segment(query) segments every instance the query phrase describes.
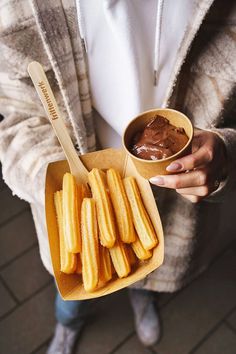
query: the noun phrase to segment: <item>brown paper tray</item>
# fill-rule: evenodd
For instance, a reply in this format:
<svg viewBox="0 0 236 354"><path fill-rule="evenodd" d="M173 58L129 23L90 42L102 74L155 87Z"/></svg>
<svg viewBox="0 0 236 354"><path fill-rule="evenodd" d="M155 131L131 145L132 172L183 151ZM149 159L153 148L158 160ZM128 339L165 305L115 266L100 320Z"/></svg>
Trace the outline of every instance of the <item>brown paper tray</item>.
<svg viewBox="0 0 236 354"><path fill-rule="evenodd" d="M163 263L164 253L164 242L162 225L156 203L148 181L139 176L130 158L129 159L123 149L108 149L90 153L81 156L82 161L88 170L94 168L107 169L112 167L118 170L124 176L134 176L137 181L144 203L152 222L158 236L159 242L158 246L154 249L152 259L139 264L131 273L128 277L120 279L114 275L111 281L100 287L95 291L91 293L85 292L82 283L82 279L80 275L74 274L69 275L65 274L60 271L59 239L56 216L53 197L55 192L62 188L62 180L64 173L69 171L69 167L67 161L61 161L50 163L47 169L46 182L45 199L46 217L50 249L52 262L55 278L59 292L64 300L80 300L98 297L109 294L128 286L137 281L140 280L159 267Z"/></svg>

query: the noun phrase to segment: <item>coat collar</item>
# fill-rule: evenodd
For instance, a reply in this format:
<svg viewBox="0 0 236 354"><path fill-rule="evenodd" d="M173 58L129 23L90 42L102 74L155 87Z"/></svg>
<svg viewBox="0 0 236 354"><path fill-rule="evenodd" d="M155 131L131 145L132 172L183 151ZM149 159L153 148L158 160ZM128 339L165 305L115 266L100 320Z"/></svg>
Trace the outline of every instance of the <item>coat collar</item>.
<svg viewBox="0 0 236 354"><path fill-rule="evenodd" d="M182 66L186 59L188 53L195 37L205 17L208 12L214 1L215 0L195 0L194 3L195 9L194 7L193 18L186 29L185 33L177 54L176 58L176 62L170 78L165 97L163 103L163 107L168 107L175 87L178 76L181 70Z"/></svg>
<svg viewBox="0 0 236 354"><path fill-rule="evenodd" d="M81 112L81 107L79 99L75 100L75 97L79 98L79 90L75 65L70 37L63 7L60 0L47 1L35 0L30 0L37 26L45 48L50 63L54 72L59 85L71 125L72 125L75 137L78 143L78 147L81 153L87 152L88 146L87 147L86 129Z"/></svg>
<svg viewBox="0 0 236 354"><path fill-rule="evenodd" d="M70 92L66 84L68 80L68 72L76 77L75 63L73 57L71 43L69 39L69 33L63 36L60 36L62 29L68 33L66 21L62 6L59 0L45 2L38 0L30 0L32 6L35 19L47 53L61 90L67 111L71 111L70 97L74 97L75 93L75 87L74 92ZM194 7L193 19L186 30L178 52L176 62L173 70L171 76L162 107L165 107L169 105L179 73L186 58L192 43L206 15L214 1L215 0L194 0ZM79 132L79 140L81 144L80 148L81 152L85 152L87 148L87 144L84 123L81 117L79 124L76 128ZM68 57L66 69L63 67L61 59L64 55ZM51 21L45 19L46 13L51 19ZM72 125L75 120L71 119ZM77 87L78 96L79 95L79 91Z"/></svg>

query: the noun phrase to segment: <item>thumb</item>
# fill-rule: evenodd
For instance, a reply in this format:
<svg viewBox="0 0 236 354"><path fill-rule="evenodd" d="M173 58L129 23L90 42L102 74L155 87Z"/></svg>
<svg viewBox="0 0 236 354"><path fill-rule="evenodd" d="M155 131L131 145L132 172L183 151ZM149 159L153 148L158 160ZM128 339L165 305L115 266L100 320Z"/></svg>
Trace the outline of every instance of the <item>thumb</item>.
<svg viewBox="0 0 236 354"><path fill-rule="evenodd" d="M204 143L202 139L202 133L203 131L197 128L194 129L194 134L191 147L192 153L195 153L203 144Z"/></svg>

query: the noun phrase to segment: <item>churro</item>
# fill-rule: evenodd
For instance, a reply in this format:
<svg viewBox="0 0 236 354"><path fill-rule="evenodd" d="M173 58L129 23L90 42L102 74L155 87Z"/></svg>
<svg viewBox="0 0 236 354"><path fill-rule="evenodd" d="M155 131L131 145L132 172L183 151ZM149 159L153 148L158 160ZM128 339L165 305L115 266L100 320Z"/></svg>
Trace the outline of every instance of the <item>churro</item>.
<svg viewBox="0 0 236 354"><path fill-rule="evenodd" d="M135 241L135 235L133 223L132 218L132 214L131 210L121 177L118 171L112 168L107 171L107 181L113 206L118 228L120 237L122 241L126 243L130 243Z"/></svg>
<svg viewBox="0 0 236 354"><path fill-rule="evenodd" d="M109 248L109 250L113 264L117 274L118 274L119 278L121 278L125 277L130 273L131 269L127 252L126 253L125 247L126 245L121 241L117 238L115 245L111 248Z"/></svg>
<svg viewBox="0 0 236 354"><path fill-rule="evenodd" d="M79 207L80 201L79 203L78 188L74 176L69 173L65 173L63 180L63 227L65 238L65 244L68 251L73 253L77 253L81 251L81 239L80 228Z"/></svg>
<svg viewBox="0 0 236 354"><path fill-rule="evenodd" d="M94 199L90 198L84 198L82 203L81 212L81 224L82 246L82 272L83 284L86 291L91 292L97 287L99 279L99 250L98 233L96 213L95 203Z"/></svg>
<svg viewBox="0 0 236 354"><path fill-rule="evenodd" d="M65 239L63 229L63 217L62 196L62 191L57 191L59 192L54 193L54 203L56 211L58 227L59 234L60 256L60 270L65 273L70 274L74 272L75 272L77 264L77 258L75 254L68 252L65 246Z"/></svg>
<svg viewBox="0 0 236 354"><path fill-rule="evenodd" d="M100 246L100 280L104 283L108 281L112 278L112 266L109 252L108 248L104 247L101 244Z"/></svg>
<svg viewBox="0 0 236 354"><path fill-rule="evenodd" d="M86 184L82 184L81 187L82 195L82 199L88 197L86 198L90 198L92 197L91 192L89 188Z"/></svg>
<svg viewBox="0 0 236 354"><path fill-rule="evenodd" d="M131 245L126 245L126 250L128 257L130 265L132 266L137 263L137 259Z"/></svg>
<svg viewBox="0 0 236 354"><path fill-rule="evenodd" d="M152 251L150 250L146 250L143 246L139 238L137 238L136 241L131 244L132 248L138 259L142 260L146 260L150 258L152 255Z"/></svg>
<svg viewBox="0 0 236 354"><path fill-rule="evenodd" d="M78 274L82 274L82 265L81 254L77 253L79 254L76 254L77 258L77 264L76 271L74 271Z"/></svg>
<svg viewBox="0 0 236 354"><path fill-rule="evenodd" d="M116 235L115 221L112 206L108 192L105 184L103 172L101 170L94 168L89 172L88 177L90 186L92 191L92 195L96 202L96 206L98 222L99 232L100 241L103 246L109 248L115 245Z"/></svg>
<svg viewBox="0 0 236 354"><path fill-rule="evenodd" d="M153 226L144 206L140 193L138 186L134 177L126 177L124 180L124 184L125 188L131 208L132 212L134 225L140 240L143 246L147 250L154 248L158 244L158 240L154 230Z"/></svg>

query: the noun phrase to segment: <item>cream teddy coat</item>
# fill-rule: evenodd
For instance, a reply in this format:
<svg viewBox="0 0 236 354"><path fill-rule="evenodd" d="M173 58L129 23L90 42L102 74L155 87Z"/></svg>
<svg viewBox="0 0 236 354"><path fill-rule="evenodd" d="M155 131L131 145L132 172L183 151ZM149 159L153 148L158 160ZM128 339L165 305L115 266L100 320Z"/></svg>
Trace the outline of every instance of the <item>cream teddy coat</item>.
<svg viewBox="0 0 236 354"><path fill-rule="evenodd" d="M27 72L27 66L30 61L37 60L43 64L75 145L81 154L96 149L92 103L90 97L86 60L78 30L75 0L50 0L46 1L34 0L9 0L0 2L0 112L4 118L0 124L0 156L4 180L16 195L30 203L37 232L42 260L48 271L52 271L44 214L44 184L46 167L49 162L65 158L42 108ZM194 5L194 15L185 33L169 83L164 106L181 110L189 116L195 126L216 131L225 141L229 163L229 174L227 179L209 199L198 204L192 204L178 195L175 191L156 188L154 190L164 227L165 237L165 258L164 265L134 286L160 291L175 291L182 287L204 270L209 264L229 243L235 235L236 221L234 214L236 175L236 102L235 95L236 73L236 1L206 0L195 0ZM16 230L18 238L25 230Z"/></svg>

